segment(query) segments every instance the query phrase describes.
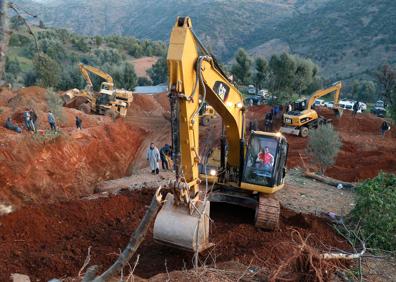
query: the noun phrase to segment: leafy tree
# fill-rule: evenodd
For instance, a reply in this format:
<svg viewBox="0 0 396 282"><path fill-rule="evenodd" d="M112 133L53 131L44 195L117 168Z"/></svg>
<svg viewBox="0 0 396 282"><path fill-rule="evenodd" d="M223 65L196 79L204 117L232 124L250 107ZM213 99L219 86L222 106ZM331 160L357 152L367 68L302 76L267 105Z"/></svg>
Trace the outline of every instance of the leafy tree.
<svg viewBox="0 0 396 282"><path fill-rule="evenodd" d="M138 83L137 81L138 86L148 86L152 85L152 81L149 79L145 77L138 77Z"/></svg>
<svg viewBox="0 0 396 282"><path fill-rule="evenodd" d="M396 251L396 175L392 174L381 173L376 177L360 184L356 189L357 198L355 208L352 210L348 219L348 223L359 223L361 236L367 243L370 248L392 251Z"/></svg>
<svg viewBox="0 0 396 282"><path fill-rule="evenodd" d="M36 84L37 80L37 75L35 71L31 70L24 75L24 79L23 82L25 86L31 86Z"/></svg>
<svg viewBox="0 0 396 282"><path fill-rule="evenodd" d="M45 54L39 54L34 57L33 62L33 66L36 73L37 73L38 81L41 86L48 87L54 87L58 85L60 78L60 67L57 62L52 59Z"/></svg>
<svg viewBox="0 0 396 282"><path fill-rule="evenodd" d="M6 59L6 63L5 70L7 74L11 75L16 79L18 75L21 71L20 63L19 63L18 59L14 58L9 58L7 55Z"/></svg>
<svg viewBox="0 0 396 282"><path fill-rule="evenodd" d="M167 80L167 62L165 57L161 57L147 72L153 83L155 85L166 82Z"/></svg>
<svg viewBox="0 0 396 282"><path fill-rule="evenodd" d="M128 90L133 90L133 89L137 84L138 81L136 73L133 65L129 63L125 63L124 67L123 68L123 73L122 78L123 82L122 87Z"/></svg>
<svg viewBox="0 0 396 282"><path fill-rule="evenodd" d="M235 80L239 83L243 85L248 85L251 81L252 75L251 71L252 61L244 49L239 49L236 54L235 57L236 63L232 65L231 72L234 76Z"/></svg>
<svg viewBox="0 0 396 282"><path fill-rule="evenodd" d="M327 168L333 165L335 162L336 157L339 151L342 144L338 135L331 124L327 124L320 126L316 129L311 129L309 135L308 140L307 153L311 156L313 164L318 165L321 174L324 174Z"/></svg>
<svg viewBox="0 0 396 282"><path fill-rule="evenodd" d="M84 52L85 53L90 51L90 49L88 45L83 38L79 38L81 39L76 40L74 44L76 48L82 52Z"/></svg>
<svg viewBox="0 0 396 282"><path fill-rule="evenodd" d="M101 46L103 42L103 41L102 37L98 36L95 37L95 42L97 46Z"/></svg>
<svg viewBox="0 0 396 282"><path fill-rule="evenodd" d="M364 80L366 81L362 81L362 82L358 98L359 101L367 101L371 102L375 101L376 87L375 83L372 81Z"/></svg>
<svg viewBox="0 0 396 282"><path fill-rule="evenodd" d="M391 66L386 64L379 69L376 74L377 80L380 87L380 92L386 101L390 106L391 115L396 122L396 69Z"/></svg>
<svg viewBox="0 0 396 282"><path fill-rule="evenodd" d="M257 58L255 61L255 69L256 71L254 79L255 83L257 88L260 89L264 88L264 87L268 81L269 75L269 68L267 60L264 58Z"/></svg>

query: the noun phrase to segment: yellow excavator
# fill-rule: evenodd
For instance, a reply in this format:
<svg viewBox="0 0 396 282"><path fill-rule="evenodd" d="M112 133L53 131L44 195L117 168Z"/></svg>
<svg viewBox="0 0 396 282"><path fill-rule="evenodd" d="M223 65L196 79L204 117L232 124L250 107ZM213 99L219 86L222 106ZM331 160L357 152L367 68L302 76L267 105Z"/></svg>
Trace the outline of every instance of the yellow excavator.
<svg viewBox="0 0 396 282"><path fill-rule="evenodd" d="M176 23L171 32L167 57L169 95L171 110L171 122L175 177L171 184L171 192L166 195L165 202L155 220L153 234L155 240L164 244L192 251L200 252L210 247L209 230L210 202L223 202L256 209L255 223L256 227L272 230L277 228L279 223L280 207L279 201L273 198L273 194L284 186L288 148L287 139L280 133L271 133L252 130L247 146L245 142L245 108L242 95L222 71L215 59L203 46L192 30L192 23L190 17L178 17ZM202 106L200 99L212 106L223 121L223 135L220 141L220 167L210 167L206 161L210 157L199 154L199 112ZM209 185L202 185L208 181L212 184L208 190Z"/></svg>
<svg viewBox="0 0 396 282"><path fill-rule="evenodd" d="M66 106L73 103L77 99L83 100L76 106L85 113L89 113L92 111L98 114L105 115L109 115L114 117L118 115L125 117L129 106L133 100L133 92L122 89L114 89L113 78L105 72L95 67L87 65L79 64L80 70L87 84L86 89L81 91L75 89L66 92L63 96ZM99 94L93 91L93 84L88 72L90 72L106 80L101 83Z"/></svg>
<svg viewBox="0 0 396 282"><path fill-rule="evenodd" d="M304 137L307 137L310 129L319 127L318 126L329 122L330 120L325 119L324 117L320 117L316 111L312 107L314 104L316 99L335 92L334 96L333 109L337 118L342 116L343 109L339 105L340 93L342 86L342 82L337 82L327 88L319 90L313 93L310 98L306 100L304 99L297 101L293 106L293 110L286 113L283 117L283 125L280 130L282 133L291 134Z"/></svg>

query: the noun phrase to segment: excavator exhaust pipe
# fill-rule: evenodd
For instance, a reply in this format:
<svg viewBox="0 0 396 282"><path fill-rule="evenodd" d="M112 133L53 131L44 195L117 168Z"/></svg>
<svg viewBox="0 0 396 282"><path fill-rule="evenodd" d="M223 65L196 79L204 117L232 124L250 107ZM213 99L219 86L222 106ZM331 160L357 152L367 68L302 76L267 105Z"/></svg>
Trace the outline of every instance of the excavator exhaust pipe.
<svg viewBox="0 0 396 282"><path fill-rule="evenodd" d="M201 252L213 245L209 243L209 222L210 202L206 200L206 204L199 202L191 215L189 209L184 205L175 206L174 195L168 193L166 197L164 205L157 215L154 225L153 236L155 240L163 244L194 252Z"/></svg>

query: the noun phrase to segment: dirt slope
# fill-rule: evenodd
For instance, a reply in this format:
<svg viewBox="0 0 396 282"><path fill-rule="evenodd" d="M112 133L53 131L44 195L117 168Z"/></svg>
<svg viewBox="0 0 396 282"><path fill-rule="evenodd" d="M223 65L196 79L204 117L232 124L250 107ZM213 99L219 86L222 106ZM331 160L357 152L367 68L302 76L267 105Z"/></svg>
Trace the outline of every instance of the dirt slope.
<svg viewBox="0 0 396 282"><path fill-rule="evenodd" d="M117 256L119 248L123 248L142 217L152 197L152 191L143 190L126 194L93 200L76 200L70 202L27 207L9 215L0 218L0 222L2 226L0 250L0 281L7 281L10 273L16 272L30 275L34 279L47 280L54 277L76 276L84 261L88 247L92 246L92 257L91 264L97 264L103 269L111 264ZM335 234L326 221L310 215L302 215L286 209L282 209L280 230L275 232L258 231L253 225L254 211L225 205L211 205L211 216L213 220L211 240L217 245L212 251L208 263L215 259L218 263L231 260L237 260L247 265L251 263L265 268L271 272L293 255L298 239L298 232L304 238L309 237L309 244L321 250L335 247L349 250L348 244ZM159 245L152 240L152 226L138 252L141 256L135 274L146 278L165 271L165 261L169 271L180 270L184 267L191 268L191 253ZM298 273L303 270L296 264L286 269L286 278L309 280L310 273ZM207 258L209 253L203 253L202 259Z"/></svg>
<svg viewBox="0 0 396 282"><path fill-rule="evenodd" d="M90 115L86 115L74 109L63 108L63 121L59 121L61 134L58 138L51 140L44 140L40 134L34 136L25 130L21 135L0 126L0 182L2 189L0 196L0 203L12 204L16 206L29 202L43 202L76 198L91 193L95 184L105 179L116 178L125 176L130 165L133 161L145 133L144 129L132 127L121 120L114 122L108 117ZM3 110L0 119L4 120L10 115L22 126L22 115L25 107L33 107L39 115L39 129L49 129L46 120L47 106L45 89L34 87L29 87L12 94L7 92L8 99L2 99L1 104ZM74 129L74 119L76 115L82 116L83 124L83 130Z"/></svg>

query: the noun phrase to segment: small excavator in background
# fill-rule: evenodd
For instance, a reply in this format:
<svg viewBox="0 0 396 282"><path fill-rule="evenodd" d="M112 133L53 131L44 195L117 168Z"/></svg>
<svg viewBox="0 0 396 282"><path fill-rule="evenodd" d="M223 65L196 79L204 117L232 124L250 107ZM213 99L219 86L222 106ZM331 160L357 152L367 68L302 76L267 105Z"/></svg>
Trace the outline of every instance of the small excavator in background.
<svg viewBox="0 0 396 282"><path fill-rule="evenodd" d="M196 252L200 252L211 246L209 239L209 218L211 202L221 202L255 209L255 225L260 228L271 230L278 228L280 213L280 203L271 196L284 186L288 148L286 138L280 133L272 133L257 131L252 131L248 142L245 141L245 108L242 95L228 79L217 63L215 59L203 46L192 30L192 25L190 17L178 17L171 33L167 58L169 95L171 110L172 141L175 173L175 179L171 183L171 191L166 196L165 202L155 220L153 234L155 240L164 244ZM199 154L199 114L205 100L223 120L222 137L220 141L220 162L218 167L210 166L207 161L210 157ZM213 183L213 189L208 189L209 185L205 185L206 193L201 185L207 182Z"/></svg>
<svg viewBox="0 0 396 282"><path fill-rule="evenodd" d="M87 84L86 88L83 90L73 89L68 91L62 96L66 106L73 104L79 109L84 112L87 113L93 112L97 114L115 117L119 115L125 117L127 113L127 110L133 100L133 92L122 89L114 89L113 78L105 72L92 66L80 64L80 70ZM99 93L94 92L92 80L89 75L89 72L93 73L104 79L105 81L101 83L100 89Z"/></svg>
<svg viewBox="0 0 396 282"><path fill-rule="evenodd" d="M305 99L299 100L293 105L293 110L286 113L283 117L283 125L280 130L282 133L291 134L303 137L307 137L310 129L315 128L330 121L318 115L318 114L312 107L314 104L316 99L335 92L334 97L333 111L334 111L337 118L342 117L343 109L339 105L340 93L342 86L342 82L337 82L328 87L329 88L319 90L313 93L309 99Z"/></svg>

